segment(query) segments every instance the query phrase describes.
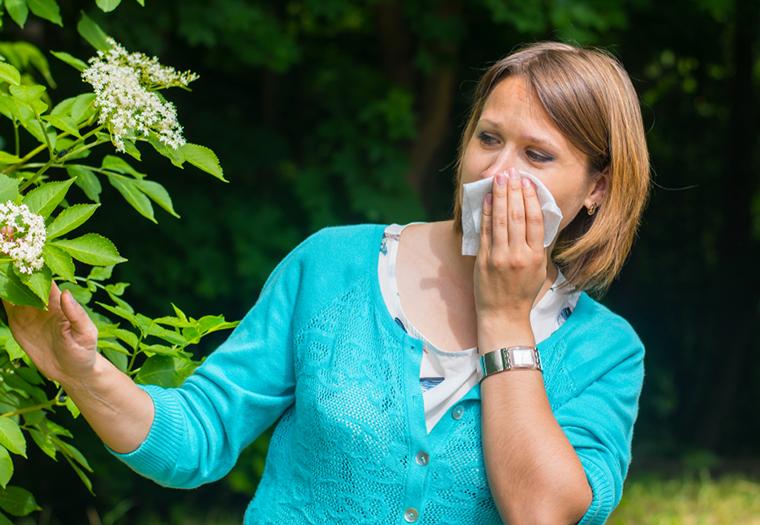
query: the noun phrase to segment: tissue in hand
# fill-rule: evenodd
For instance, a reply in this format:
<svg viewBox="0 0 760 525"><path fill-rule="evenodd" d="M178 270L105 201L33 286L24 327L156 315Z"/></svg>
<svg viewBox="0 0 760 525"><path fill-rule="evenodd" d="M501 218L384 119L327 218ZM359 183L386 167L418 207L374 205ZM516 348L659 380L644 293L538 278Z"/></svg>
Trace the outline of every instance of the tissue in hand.
<svg viewBox="0 0 760 525"><path fill-rule="evenodd" d="M494 176L463 185L462 220L463 235L462 240L462 255L477 256L480 244L480 231L482 207L485 196L492 188ZM553 241L558 231L561 220L563 216L560 209L548 188L541 182L539 178L523 170L517 170L518 176L527 178L534 182L537 195L542 211L544 226L544 247L548 247Z"/></svg>

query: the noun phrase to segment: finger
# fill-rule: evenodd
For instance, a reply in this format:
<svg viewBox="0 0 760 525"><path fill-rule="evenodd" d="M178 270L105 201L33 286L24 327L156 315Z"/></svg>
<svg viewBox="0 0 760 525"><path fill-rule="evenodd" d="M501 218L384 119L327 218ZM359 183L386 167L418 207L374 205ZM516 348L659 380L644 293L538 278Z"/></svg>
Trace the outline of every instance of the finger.
<svg viewBox="0 0 760 525"><path fill-rule="evenodd" d="M492 192L488 192L484 199L481 211L480 236L480 246L482 250L486 250L485 253L490 249L489 242L490 244L491 232L492 200L493 196Z"/></svg>
<svg viewBox="0 0 760 525"><path fill-rule="evenodd" d="M526 245L526 241L525 212L520 177L514 169L510 169L510 175L508 185L508 193L507 197L508 203L508 236L510 246Z"/></svg>
<svg viewBox="0 0 760 525"><path fill-rule="evenodd" d="M48 300L48 309L56 312L60 312L60 300L61 292L55 281L51 281L51 287L50 292Z"/></svg>
<svg viewBox="0 0 760 525"><path fill-rule="evenodd" d="M543 215L533 182L526 178L522 178L524 203L526 218L526 239L528 244L532 250L539 250L543 249L544 232Z"/></svg>
<svg viewBox="0 0 760 525"><path fill-rule="evenodd" d="M72 332L79 335L87 336L91 335L91 327L92 323L83 307L75 300L69 290L65 290L60 296L60 303L61 309L71 325Z"/></svg>
<svg viewBox="0 0 760 525"><path fill-rule="evenodd" d="M507 217L507 180L506 173L499 173L494 178L492 186L493 197L492 214L492 237L491 244L492 248L506 247L508 242Z"/></svg>

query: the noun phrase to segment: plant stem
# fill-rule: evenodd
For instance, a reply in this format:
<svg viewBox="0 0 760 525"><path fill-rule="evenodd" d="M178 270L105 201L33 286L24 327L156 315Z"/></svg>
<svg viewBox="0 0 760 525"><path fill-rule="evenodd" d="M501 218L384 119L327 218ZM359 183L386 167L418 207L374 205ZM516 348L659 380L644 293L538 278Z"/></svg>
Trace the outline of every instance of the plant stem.
<svg viewBox="0 0 760 525"><path fill-rule="evenodd" d="M18 125L17 121L14 118L13 122L14 126L15 151L15 154L18 158L20 151L20 143Z"/></svg>
<svg viewBox="0 0 760 525"><path fill-rule="evenodd" d="M63 167L63 161L70 156L92 148L97 146L107 141L100 139L98 139L91 143L83 145L83 146L64 155L58 159L52 158L47 162L43 164L33 176L29 178L26 182L19 186L19 192L23 191L36 182L36 179L51 167ZM83 140L89 134L88 134L83 136Z"/></svg>
<svg viewBox="0 0 760 525"><path fill-rule="evenodd" d="M0 414L0 417L11 417L25 413L51 407L57 404L57 395L56 398L43 403L26 407L13 411Z"/></svg>
<svg viewBox="0 0 760 525"><path fill-rule="evenodd" d="M51 161L54 159L55 154L49 139L46 128L41 118L39 112L35 110L35 117L37 121L40 125L49 153Z"/></svg>

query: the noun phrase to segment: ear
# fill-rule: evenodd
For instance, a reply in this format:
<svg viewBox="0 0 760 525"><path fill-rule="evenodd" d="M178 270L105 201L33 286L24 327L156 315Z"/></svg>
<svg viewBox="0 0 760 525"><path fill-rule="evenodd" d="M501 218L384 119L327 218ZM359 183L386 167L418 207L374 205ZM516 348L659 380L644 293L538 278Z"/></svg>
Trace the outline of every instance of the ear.
<svg viewBox="0 0 760 525"><path fill-rule="evenodd" d="M584 206L589 207L595 203L598 207L603 202L607 192L609 177L609 165L602 172L595 175L591 190L584 202Z"/></svg>

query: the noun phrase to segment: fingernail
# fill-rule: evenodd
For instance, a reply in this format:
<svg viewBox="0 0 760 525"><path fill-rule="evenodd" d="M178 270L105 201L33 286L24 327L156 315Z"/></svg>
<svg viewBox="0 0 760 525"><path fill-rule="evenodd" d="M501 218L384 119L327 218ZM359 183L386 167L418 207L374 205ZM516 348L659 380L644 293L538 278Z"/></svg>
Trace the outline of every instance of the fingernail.
<svg viewBox="0 0 760 525"><path fill-rule="evenodd" d="M492 204L493 194L490 192L489 191L486 195L486 201L488 205L490 205Z"/></svg>
<svg viewBox="0 0 760 525"><path fill-rule="evenodd" d="M506 176L505 178L504 174L501 173L496 175L496 180L498 185L500 186L504 186L506 182Z"/></svg>
<svg viewBox="0 0 760 525"><path fill-rule="evenodd" d="M522 186L525 188L529 188L530 186L531 181L527 178L523 178L521 182L522 182Z"/></svg>
<svg viewBox="0 0 760 525"><path fill-rule="evenodd" d="M515 170L511 169L509 172L509 174L510 178L514 180L518 178L518 176Z"/></svg>

